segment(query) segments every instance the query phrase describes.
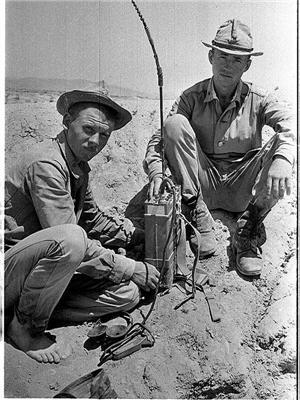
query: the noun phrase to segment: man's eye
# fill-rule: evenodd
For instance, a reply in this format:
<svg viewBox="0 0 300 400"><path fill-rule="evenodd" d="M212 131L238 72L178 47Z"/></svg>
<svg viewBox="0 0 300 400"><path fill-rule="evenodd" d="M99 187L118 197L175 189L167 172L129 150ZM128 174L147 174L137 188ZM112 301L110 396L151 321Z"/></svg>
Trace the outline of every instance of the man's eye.
<svg viewBox="0 0 300 400"><path fill-rule="evenodd" d="M100 132L100 137L104 138L105 139L109 138L110 136L110 132L108 131L104 131L106 132Z"/></svg>
<svg viewBox="0 0 300 400"><path fill-rule="evenodd" d="M85 133L89 134L93 134L93 132L94 132L92 127L89 126L85 126L84 129Z"/></svg>

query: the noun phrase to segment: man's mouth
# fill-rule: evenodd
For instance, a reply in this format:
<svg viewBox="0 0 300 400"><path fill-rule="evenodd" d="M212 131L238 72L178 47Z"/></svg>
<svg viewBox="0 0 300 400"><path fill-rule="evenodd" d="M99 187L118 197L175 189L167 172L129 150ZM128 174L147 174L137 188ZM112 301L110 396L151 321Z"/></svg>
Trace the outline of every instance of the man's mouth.
<svg viewBox="0 0 300 400"><path fill-rule="evenodd" d="M90 159L94 157L97 153L98 152L94 149L92 149L86 148L85 150L85 154L88 159Z"/></svg>
<svg viewBox="0 0 300 400"><path fill-rule="evenodd" d="M87 148L87 150L88 152L93 154L98 152L98 148Z"/></svg>
<svg viewBox="0 0 300 400"><path fill-rule="evenodd" d="M231 75L230 74L225 72L226 73L221 73L221 77L222 76L226 77L231 78Z"/></svg>

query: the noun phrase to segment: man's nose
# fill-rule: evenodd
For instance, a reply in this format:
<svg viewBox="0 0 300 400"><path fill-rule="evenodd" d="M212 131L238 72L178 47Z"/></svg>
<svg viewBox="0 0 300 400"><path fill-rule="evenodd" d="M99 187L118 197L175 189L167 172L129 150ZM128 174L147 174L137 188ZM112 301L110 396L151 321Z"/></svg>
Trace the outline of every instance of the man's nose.
<svg viewBox="0 0 300 400"><path fill-rule="evenodd" d="M230 68L231 67L233 63L233 59L231 57L227 57L226 59L225 66Z"/></svg>
<svg viewBox="0 0 300 400"><path fill-rule="evenodd" d="M100 137L99 133L95 133L94 135L89 138L89 142L90 144L95 146L99 146L100 142Z"/></svg>

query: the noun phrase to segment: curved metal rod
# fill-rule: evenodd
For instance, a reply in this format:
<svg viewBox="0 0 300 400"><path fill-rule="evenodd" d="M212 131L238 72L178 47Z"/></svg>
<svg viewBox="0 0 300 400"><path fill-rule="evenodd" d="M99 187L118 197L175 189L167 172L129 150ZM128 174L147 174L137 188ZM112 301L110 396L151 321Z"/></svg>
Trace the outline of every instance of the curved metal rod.
<svg viewBox="0 0 300 400"><path fill-rule="evenodd" d="M159 93L160 103L160 122L161 142L162 164L162 174L165 178L166 163L165 158L165 153L163 133L163 74L162 69L160 65L158 55L156 51L155 46L148 27L145 21L143 16L134 0L130 0L137 13L143 25L152 49L156 65L158 78Z"/></svg>

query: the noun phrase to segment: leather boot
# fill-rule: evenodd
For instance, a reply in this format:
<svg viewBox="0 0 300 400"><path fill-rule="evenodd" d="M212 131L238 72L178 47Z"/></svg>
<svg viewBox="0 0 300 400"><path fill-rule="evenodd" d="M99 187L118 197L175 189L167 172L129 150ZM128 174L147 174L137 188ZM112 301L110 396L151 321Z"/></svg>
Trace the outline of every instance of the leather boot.
<svg viewBox="0 0 300 400"><path fill-rule="evenodd" d="M265 232L259 210L255 205L249 204L247 209L237 221L237 228L232 241L232 247L236 261L236 268L241 274L249 276L260 276L263 265L261 245L266 241Z"/></svg>
<svg viewBox="0 0 300 400"><path fill-rule="evenodd" d="M198 198L195 208L191 212L191 221L193 226L197 229L201 236L200 245L199 258L204 258L210 256L214 254L216 250L216 243L214 230L213 223L213 219L204 201L199 199ZM198 243L197 238L194 232L192 231L189 239L190 243L191 250L196 254Z"/></svg>

